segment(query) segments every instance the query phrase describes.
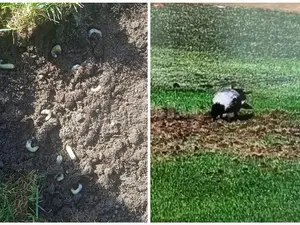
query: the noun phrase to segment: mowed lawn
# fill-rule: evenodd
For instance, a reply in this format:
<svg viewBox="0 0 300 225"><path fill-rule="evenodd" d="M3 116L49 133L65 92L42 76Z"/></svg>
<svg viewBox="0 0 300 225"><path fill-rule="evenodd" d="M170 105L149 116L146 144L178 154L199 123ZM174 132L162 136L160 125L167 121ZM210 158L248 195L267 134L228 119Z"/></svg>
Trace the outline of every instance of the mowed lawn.
<svg viewBox="0 0 300 225"><path fill-rule="evenodd" d="M203 114L210 110L213 93L229 83L253 92L248 95L248 102L253 106L255 117L275 110L290 115L290 120L299 123L300 115L300 15L289 13L258 9L234 8L222 8L200 5L165 4L162 8L151 7L151 109L174 108L181 113L190 114ZM292 161L283 158L271 157L258 159L254 158L244 158L228 154L225 149L223 153L200 153L193 156L183 155L168 157L152 154L151 173L151 221L193 222L210 221L242 221L246 222L275 221L300 221L300 207L299 203L300 193L300 161L296 159Z"/></svg>
<svg viewBox="0 0 300 225"><path fill-rule="evenodd" d="M222 222L228 221L232 222L239 221L249 222L282 221L300 221L300 208L299 204L300 198L299 190L300 186L300 163L291 163L280 160L247 160L237 160L225 155L204 154L198 157L172 158L169 162L159 163L152 165L151 172L152 179L151 184L151 211L152 221L158 221L165 222L169 221L176 222L180 221L189 222L209 221Z"/></svg>

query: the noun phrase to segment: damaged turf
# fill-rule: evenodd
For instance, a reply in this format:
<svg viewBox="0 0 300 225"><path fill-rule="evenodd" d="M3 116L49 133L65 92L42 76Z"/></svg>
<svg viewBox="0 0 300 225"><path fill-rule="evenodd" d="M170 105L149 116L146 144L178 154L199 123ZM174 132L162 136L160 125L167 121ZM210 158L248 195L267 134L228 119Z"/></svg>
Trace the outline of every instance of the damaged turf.
<svg viewBox="0 0 300 225"><path fill-rule="evenodd" d="M300 154L299 146L300 136L300 127L292 124L288 116L281 112L277 111L265 114L255 116L248 120L238 120L230 123L220 120L213 122L211 118L207 115L184 116L171 109L167 110L156 110L151 112L151 139L152 153L158 155L162 155L193 154L206 151L220 151L233 152L242 156L279 156L287 158L297 158Z"/></svg>

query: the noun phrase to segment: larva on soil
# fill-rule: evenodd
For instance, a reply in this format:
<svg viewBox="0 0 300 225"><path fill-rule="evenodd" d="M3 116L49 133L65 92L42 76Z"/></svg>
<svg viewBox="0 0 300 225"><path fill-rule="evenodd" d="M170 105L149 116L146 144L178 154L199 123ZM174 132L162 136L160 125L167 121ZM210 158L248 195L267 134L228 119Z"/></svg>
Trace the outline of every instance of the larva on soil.
<svg viewBox="0 0 300 225"><path fill-rule="evenodd" d="M61 174L57 176L56 179L58 182L62 181L64 178L64 174Z"/></svg>
<svg viewBox="0 0 300 225"><path fill-rule="evenodd" d="M73 72L80 68L80 65L78 64L76 64L72 66L71 71Z"/></svg>
<svg viewBox="0 0 300 225"><path fill-rule="evenodd" d="M75 160L76 159L76 155L74 153L72 149L68 144L66 147L66 150L72 160Z"/></svg>
<svg viewBox="0 0 300 225"><path fill-rule="evenodd" d="M26 143L26 147L28 151L32 152L36 152L39 148L39 146L32 147L31 145L32 141L33 140L28 140Z"/></svg>
<svg viewBox="0 0 300 225"><path fill-rule="evenodd" d="M58 155L56 161L59 166L61 164L63 159L61 155Z"/></svg>
<svg viewBox="0 0 300 225"><path fill-rule="evenodd" d="M48 116L44 119L47 121L51 118L51 111L46 109L45 109L41 111L41 114L46 115Z"/></svg>
<svg viewBox="0 0 300 225"><path fill-rule="evenodd" d="M88 31L88 35L90 38L92 34L95 33L99 34L101 38L102 36L102 32L101 31L94 28L93 28Z"/></svg>
<svg viewBox="0 0 300 225"><path fill-rule="evenodd" d="M16 67L14 65L9 63L5 64L2 64L2 61L4 60L0 60L0 68L3 69L13 69Z"/></svg>
<svg viewBox="0 0 300 225"><path fill-rule="evenodd" d="M99 84L96 88L91 88L92 93L93 92L97 92L100 91L101 87Z"/></svg>
<svg viewBox="0 0 300 225"><path fill-rule="evenodd" d="M77 189L73 189L72 187L71 192L75 195L76 195L81 191L83 187L82 184L81 185L79 182L78 187Z"/></svg>

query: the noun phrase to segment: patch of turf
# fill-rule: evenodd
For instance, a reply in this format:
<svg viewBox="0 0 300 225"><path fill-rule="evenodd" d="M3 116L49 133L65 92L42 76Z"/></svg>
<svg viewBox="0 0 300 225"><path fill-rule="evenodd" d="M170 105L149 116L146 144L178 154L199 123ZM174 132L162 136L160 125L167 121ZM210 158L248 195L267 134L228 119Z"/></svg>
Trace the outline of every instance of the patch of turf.
<svg viewBox="0 0 300 225"><path fill-rule="evenodd" d="M295 112L300 111L300 101L297 100L300 93L300 78L299 74L300 70L300 63L292 60L262 60L259 62L248 62L244 60L236 59L224 59L216 61L211 61L211 59L192 52L162 49L153 47L152 53L151 90L151 108L173 107L182 112L191 113L197 113L210 110L211 102L215 91L229 84L234 84L238 87L245 88L246 91L253 91L248 96L248 101L257 112L269 111L278 109L290 112ZM176 82L180 87L172 87ZM179 63L174 58L178 57Z"/></svg>
<svg viewBox="0 0 300 225"><path fill-rule="evenodd" d="M296 14L259 9L233 8L228 7L221 9L216 7L199 5L167 4L161 9L152 8L151 19L152 23L151 30L151 104L152 108L173 107L182 112L191 113L197 113L209 110L213 93L222 87L232 84L237 87L241 87L253 93L248 95L249 101L256 111L268 111L278 109L291 112L300 111L300 104L298 100L300 80L299 74L300 70L300 48L297 29L300 25L300 15Z"/></svg>
<svg viewBox="0 0 300 225"><path fill-rule="evenodd" d="M254 59L261 58L285 58L294 59L300 57L300 48L298 34L300 27L299 15L295 13L289 13L281 11L275 11L260 9L252 9L237 7L228 7L221 9L217 7L199 4L198 5L176 4L166 4L161 8L151 7L151 42L153 46L191 51L203 52L237 58L250 58Z"/></svg>
<svg viewBox="0 0 300 225"><path fill-rule="evenodd" d="M300 163L282 161L277 159L269 160L260 160L256 161L252 160L243 161L234 159L230 156L215 154L206 154L196 157L190 157L168 158L167 162L154 163L151 168L151 222L245 222L295 222L300 221L300 208L299 204L300 198L299 192L300 186Z"/></svg>
<svg viewBox="0 0 300 225"><path fill-rule="evenodd" d="M7 181L0 183L0 222L33 222L38 220L39 193L38 182L38 176L33 173L29 173L28 175L24 175L18 178L12 177Z"/></svg>
<svg viewBox="0 0 300 225"><path fill-rule="evenodd" d="M152 90L151 97L151 107L154 108L175 108L180 112L198 113L199 111L203 110L207 110L210 106L209 100L211 97L211 95L207 93L200 93L189 91L180 91L160 90Z"/></svg>

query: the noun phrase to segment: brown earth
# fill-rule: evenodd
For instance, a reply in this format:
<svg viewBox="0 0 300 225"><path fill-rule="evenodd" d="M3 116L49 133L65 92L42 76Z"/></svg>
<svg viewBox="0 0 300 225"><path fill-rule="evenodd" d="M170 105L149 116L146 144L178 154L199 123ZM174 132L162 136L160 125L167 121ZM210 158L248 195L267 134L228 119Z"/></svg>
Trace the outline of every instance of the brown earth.
<svg viewBox="0 0 300 225"><path fill-rule="evenodd" d="M223 120L219 120L214 123L209 115L199 115L187 116L181 115L174 110L161 109L152 111L151 116L151 152L156 155L167 155L190 154L195 154L206 151L232 152L242 156L277 156L289 158L295 158L300 156L300 126L292 123L288 116L281 112L274 112L262 115L256 116L249 114L245 114L240 116L239 120L230 123Z"/></svg>
<svg viewBox="0 0 300 225"><path fill-rule="evenodd" d="M27 43L20 40L13 45L11 35L0 36L0 57L6 62L15 64L15 70L0 70L0 181L6 181L11 175L25 174L35 171L44 177L41 182L40 205L40 221L97 221L129 221L142 222L147 221L147 77L147 4L84 4L84 8L71 15L64 21L57 25L51 23L43 25L35 31ZM29 153L25 147L26 141L34 136L34 145L40 146L36 153ZM51 57L50 50L56 43L62 46L62 54L57 58ZM66 143L72 147L77 156L78 161L72 161L65 150ZM102 31L103 36L94 35L89 39L87 33L90 28L96 28ZM78 183L84 184L80 194L73 195L69 189L77 187ZM42 109L50 109L52 113L51 120L45 121L45 115L41 115ZM53 177L63 172L66 178L58 183ZM59 154L63 156L63 163L56 166L56 158ZM80 64L81 68L73 73L70 68L75 64ZM101 89L96 92L90 91L99 85Z"/></svg>

